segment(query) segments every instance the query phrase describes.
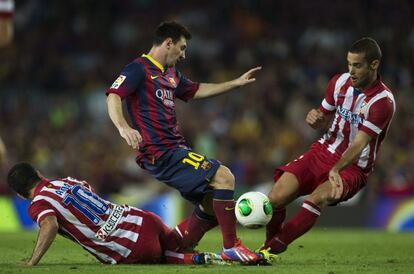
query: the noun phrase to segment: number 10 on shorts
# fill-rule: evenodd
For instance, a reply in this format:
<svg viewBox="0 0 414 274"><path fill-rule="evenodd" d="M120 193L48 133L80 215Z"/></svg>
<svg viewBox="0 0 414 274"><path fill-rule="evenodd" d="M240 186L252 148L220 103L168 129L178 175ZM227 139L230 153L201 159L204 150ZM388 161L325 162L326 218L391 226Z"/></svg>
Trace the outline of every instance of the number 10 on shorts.
<svg viewBox="0 0 414 274"><path fill-rule="evenodd" d="M188 157L183 158L182 161L184 163L188 164L192 166L197 170L199 167L201 163L205 158L204 156L198 154L193 152L189 152L187 156Z"/></svg>

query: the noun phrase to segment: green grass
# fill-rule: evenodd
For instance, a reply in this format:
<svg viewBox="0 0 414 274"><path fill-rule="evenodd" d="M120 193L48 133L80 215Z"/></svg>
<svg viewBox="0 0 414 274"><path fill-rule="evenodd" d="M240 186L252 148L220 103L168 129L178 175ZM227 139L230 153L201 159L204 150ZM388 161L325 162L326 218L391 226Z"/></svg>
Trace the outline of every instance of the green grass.
<svg viewBox="0 0 414 274"><path fill-rule="evenodd" d="M384 232L365 230L351 230L315 229L293 243L285 253L281 254L281 260L270 267L260 266L191 266L161 265L103 265L99 263L83 249L62 237L58 237L48 252L43 258L38 266L29 269L21 266L19 262L24 258L29 257L36 239L36 232L0 233L0 273L98 273L175 273L179 274L194 273L275 273L279 274L288 273L324 273L328 274L347 273L414 273L414 235L409 233L393 234ZM239 234L245 244L252 248L258 247L263 239L264 230L239 230ZM208 251L219 251L221 243L221 236L217 230L213 230L203 239L198 249Z"/></svg>

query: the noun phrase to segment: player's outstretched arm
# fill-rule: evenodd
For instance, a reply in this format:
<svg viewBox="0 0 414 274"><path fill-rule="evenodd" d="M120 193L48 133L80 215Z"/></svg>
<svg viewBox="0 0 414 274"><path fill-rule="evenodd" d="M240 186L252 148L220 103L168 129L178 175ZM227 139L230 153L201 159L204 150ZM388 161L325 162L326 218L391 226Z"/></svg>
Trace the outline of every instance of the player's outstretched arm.
<svg viewBox="0 0 414 274"><path fill-rule="evenodd" d="M37 264L48 249L51 245L55 238L58 231L59 226L57 220L55 216L47 216L40 224L40 229L38 234L38 238L31 259L25 264L28 266L33 266Z"/></svg>
<svg viewBox="0 0 414 274"><path fill-rule="evenodd" d="M130 127L126 121L122 109L122 104L120 96L111 92L107 97L107 103L108 111L110 118L118 130L122 138L124 138L128 144L135 149L139 147L139 144L142 140L140 133L136 130Z"/></svg>
<svg viewBox="0 0 414 274"><path fill-rule="evenodd" d="M231 90L235 88L240 87L252 83L257 80L253 76L254 73L262 68L261 66L251 69L239 77L233 80L227 82L212 84L214 83L201 83L194 97L196 99L205 98L217 95Z"/></svg>

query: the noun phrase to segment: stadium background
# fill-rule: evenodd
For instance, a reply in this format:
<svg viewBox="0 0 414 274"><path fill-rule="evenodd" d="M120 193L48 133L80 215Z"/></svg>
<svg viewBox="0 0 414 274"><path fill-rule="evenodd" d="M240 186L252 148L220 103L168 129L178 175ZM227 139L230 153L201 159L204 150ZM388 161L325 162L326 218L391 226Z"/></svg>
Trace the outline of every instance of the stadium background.
<svg viewBox="0 0 414 274"><path fill-rule="evenodd" d="M27 204L12 195L6 186L5 177L9 166L18 161L29 161L51 178L70 176L87 180L110 199L155 209L172 225L185 210L176 193L156 182L134 164L134 154L120 136L108 118L104 94L124 65L150 48L152 31L162 19L175 19L188 26L193 35L187 53L187 59L177 66L193 81L218 82L233 78L253 66L262 65L255 84L219 97L185 104L179 103L177 109L182 132L195 151L217 158L230 167L236 176L238 193L257 187L265 190L269 185L274 167L296 158L321 134L304 125L304 117L309 109L320 104L328 79L336 73L346 71L346 50L353 41L363 36L371 36L378 41L383 51L381 71L384 81L394 92L397 102L397 112L374 173L370 176L368 187L361 195L347 205L325 213L318 223L322 226L367 226L399 230L414 229L414 151L413 141L414 29L414 4L410 0L391 1L217 1L151 1L147 0L99 1L48 1L33 0L16 2L14 42L0 52L0 134L7 148L7 163L2 167L0 181L0 213L2 221L0 230L15 230L21 227L32 228L32 224L23 213Z"/></svg>

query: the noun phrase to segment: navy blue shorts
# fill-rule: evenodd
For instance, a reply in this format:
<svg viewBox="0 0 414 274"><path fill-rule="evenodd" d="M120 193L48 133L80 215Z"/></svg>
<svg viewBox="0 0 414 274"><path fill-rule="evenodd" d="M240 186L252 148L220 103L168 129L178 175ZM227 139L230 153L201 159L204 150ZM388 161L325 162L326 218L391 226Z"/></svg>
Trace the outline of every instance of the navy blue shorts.
<svg viewBox="0 0 414 274"><path fill-rule="evenodd" d="M204 197L206 193L210 192L213 190L209 185L212 178L216 173L221 164L218 160L213 159L209 159L205 156L198 154L187 149L179 148L168 151L158 159L153 164L145 160L142 163L142 167L158 180L178 190L185 199L196 204L200 203Z"/></svg>

